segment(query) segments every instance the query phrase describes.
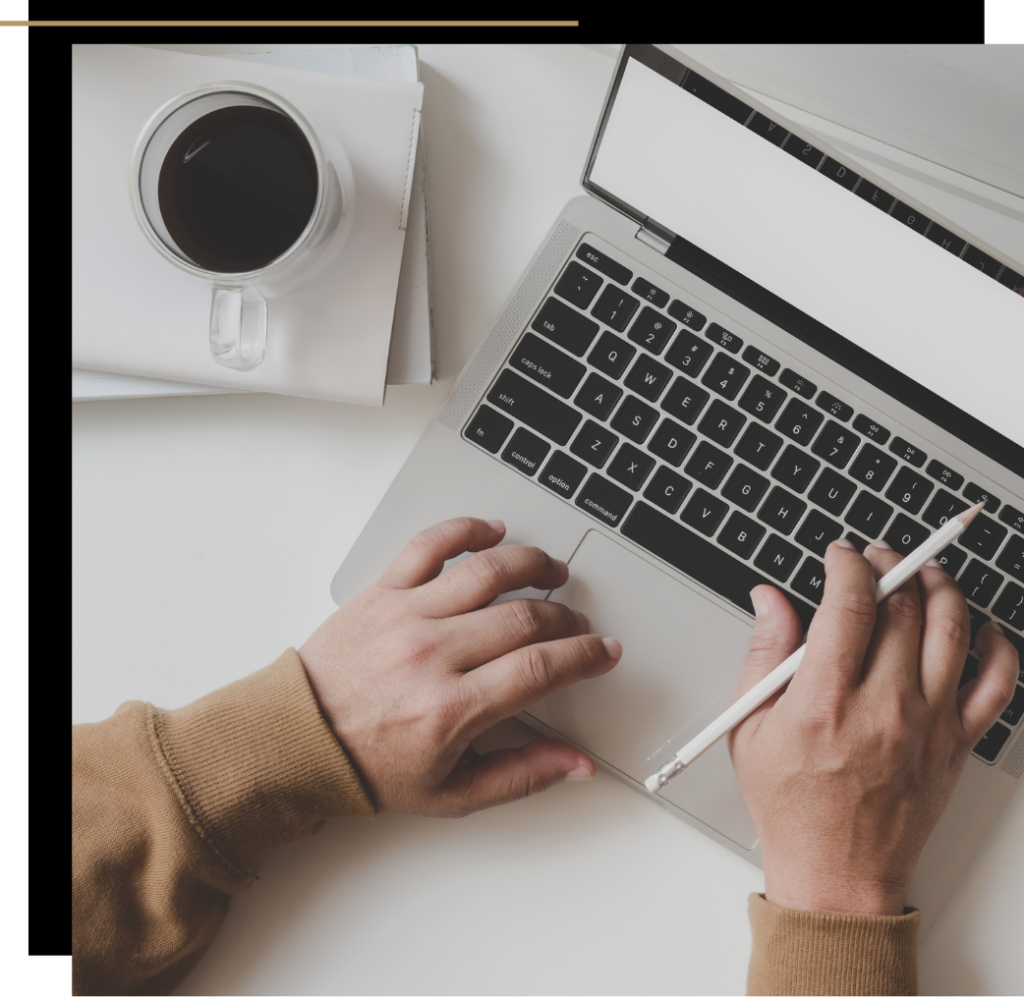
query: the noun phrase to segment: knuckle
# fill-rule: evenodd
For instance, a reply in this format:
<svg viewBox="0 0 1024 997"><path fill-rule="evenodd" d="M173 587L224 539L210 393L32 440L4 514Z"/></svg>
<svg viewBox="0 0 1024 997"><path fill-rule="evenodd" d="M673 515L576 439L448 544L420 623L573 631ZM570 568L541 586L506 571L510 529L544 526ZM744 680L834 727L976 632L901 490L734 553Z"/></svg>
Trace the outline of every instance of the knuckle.
<svg viewBox="0 0 1024 997"><path fill-rule="evenodd" d="M518 599L504 604L504 614L506 624L513 638L519 641L533 640L543 627L543 614L537 603L530 600Z"/></svg>
<svg viewBox="0 0 1024 997"><path fill-rule="evenodd" d="M509 577L508 554L508 548L495 550L491 549L474 554L466 563L481 587L488 590L500 590L505 584Z"/></svg>
<svg viewBox="0 0 1024 997"><path fill-rule="evenodd" d="M959 612L937 614L927 618L926 623L929 629L937 635L943 645L966 650L970 640L970 628L968 615L964 604Z"/></svg>
<svg viewBox="0 0 1024 997"><path fill-rule="evenodd" d="M860 622L872 621L875 617L876 611L876 605L873 594L859 590L852 590L843 593L837 601L836 608L839 613Z"/></svg>
<svg viewBox="0 0 1024 997"><path fill-rule="evenodd" d="M921 620L921 614L919 602L912 594L901 588L888 597L884 605L885 615L889 618L900 621L907 620L919 624Z"/></svg>
<svg viewBox="0 0 1024 997"><path fill-rule="evenodd" d="M518 680L523 692L532 699L538 699L544 696L550 690L553 678L551 662L548 653L541 647L536 644L520 650L517 670Z"/></svg>

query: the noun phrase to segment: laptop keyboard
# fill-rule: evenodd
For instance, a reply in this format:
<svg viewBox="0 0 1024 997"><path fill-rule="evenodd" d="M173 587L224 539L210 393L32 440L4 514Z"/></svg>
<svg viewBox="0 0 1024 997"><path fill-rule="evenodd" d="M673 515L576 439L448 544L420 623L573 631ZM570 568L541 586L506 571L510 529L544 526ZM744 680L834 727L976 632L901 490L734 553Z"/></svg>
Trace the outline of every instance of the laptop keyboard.
<svg viewBox="0 0 1024 997"><path fill-rule="evenodd" d="M969 600L972 650L979 626L994 616L1024 656L1024 514L875 419L776 358L630 269L603 250L584 242L564 269L462 433L469 440L750 614L749 590L765 582L784 590L807 627L822 596L826 545L844 535L860 549L880 538L905 555L948 519L981 500L986 510L939 558ZM1013 701L974 752L993 763L1024 713L1024 664ZM978 660L969 654L960 685L976 675Z"/></svg>

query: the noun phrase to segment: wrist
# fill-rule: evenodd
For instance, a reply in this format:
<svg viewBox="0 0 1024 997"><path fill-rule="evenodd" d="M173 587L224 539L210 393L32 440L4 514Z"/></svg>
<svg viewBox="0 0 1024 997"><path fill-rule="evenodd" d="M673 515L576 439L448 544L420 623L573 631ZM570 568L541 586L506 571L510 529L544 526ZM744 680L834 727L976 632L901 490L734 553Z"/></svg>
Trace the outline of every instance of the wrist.
<svg viewBox="0 0 1024 997"><path fill-rule="evenodd" d="M907 889L903 884L875 882L867 878L857 879L818 876L803 870L797 875L772 874L766 869L766 899L774 905L790 909L825 914L847 914L863 916L902 916L905 910Z"/></svg>

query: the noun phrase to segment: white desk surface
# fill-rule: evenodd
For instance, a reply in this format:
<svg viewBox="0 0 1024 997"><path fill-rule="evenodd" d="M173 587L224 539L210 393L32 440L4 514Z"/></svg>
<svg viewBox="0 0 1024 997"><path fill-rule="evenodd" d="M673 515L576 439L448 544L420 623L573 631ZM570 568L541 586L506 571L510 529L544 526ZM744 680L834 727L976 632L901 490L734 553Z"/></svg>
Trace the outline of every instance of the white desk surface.
<svg viewBox="0 0 1024 997"><path fill-rule="evenodd" d="M327 584L426 424L434 417L474 346L492 327L504 298L565 201L574 195L613 63L605 54L585 47L469 48L423 46L424 114L439 383L388 389L385 407L376 409L260 394L95 402L73 405L73 720L101 720L130 698L174 708L268 663L289 645L298 645L334 609ZM749 950L746 896L763 887L761 872L608 776L559 786L535 798L456 821L386 817L367 822L335 821L314 838L271 857L251 891L235 900L216 943L177 992L183 994L742 993ZM922 993L1021 993L1024 985L1018 917L1024 892L1024 794L1018 794L921 948ZM524 741L531 732L509 720L493 732L492 744ZM644 959L651 946L665 950L664 960Z"/></svg>

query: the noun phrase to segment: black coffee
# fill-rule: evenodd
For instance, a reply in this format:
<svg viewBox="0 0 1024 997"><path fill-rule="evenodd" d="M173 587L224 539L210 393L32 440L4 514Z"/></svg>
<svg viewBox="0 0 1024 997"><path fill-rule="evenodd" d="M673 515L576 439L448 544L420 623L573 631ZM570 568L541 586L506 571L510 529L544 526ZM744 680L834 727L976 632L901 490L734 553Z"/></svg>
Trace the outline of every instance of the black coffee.
<svg viewBox="0 0 1024 997"><path fill-rule="evenodd" d="M159 206L166 228L181 250L198 266L214 272L235 273L262 268L287 250L299 237L313 213L317 191L317 167L311 146L297 125L283 113L259 106L240 106L216 110L198 119L177 138L163 160L158 183Z"/></svg>

